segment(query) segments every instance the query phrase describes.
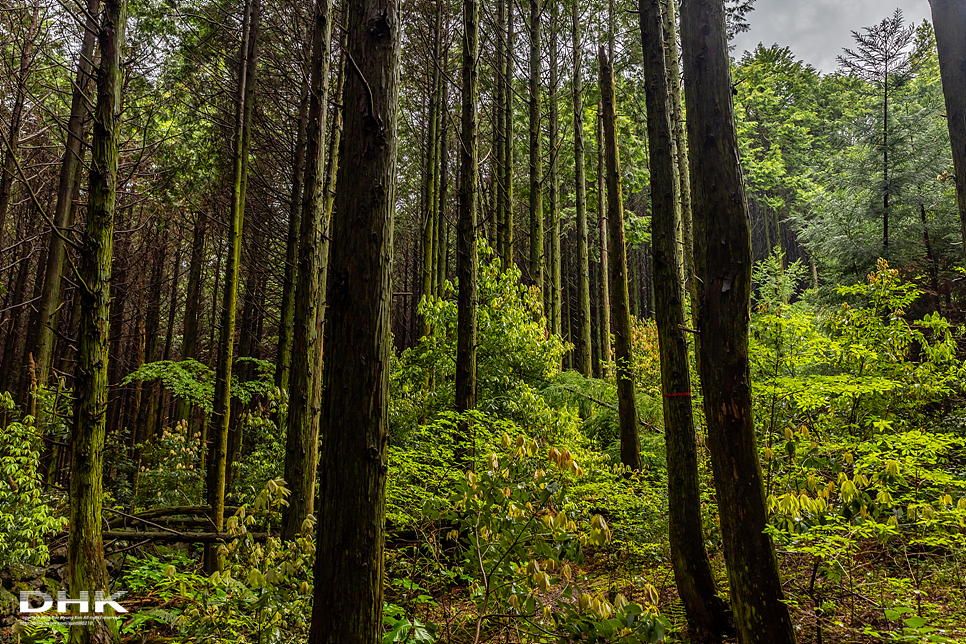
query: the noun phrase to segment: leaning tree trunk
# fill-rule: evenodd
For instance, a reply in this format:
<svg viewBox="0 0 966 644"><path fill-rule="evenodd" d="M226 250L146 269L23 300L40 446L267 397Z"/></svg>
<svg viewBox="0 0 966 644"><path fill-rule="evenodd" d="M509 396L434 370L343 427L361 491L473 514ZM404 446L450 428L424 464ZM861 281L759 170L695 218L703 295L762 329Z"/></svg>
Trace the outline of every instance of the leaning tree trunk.
<svg viewBox="0 0 966 644"><path fill-rule="evenodd" d="M630 469L638 470L641 466L636 396L632 365L631 327L629 301L619 154L616 132L616 119L613 65L602 45L599 52L603 126L605 145L607 196L607 215L609 226L610 299L615 329L615 374L617 381L621 452L621 463Z"/></svg>
<svg viewBox="0 0 966 644"><path fill-rule="evenodd" d="M535 285L542 290L544 286L544 234L542 188L543 180L542 153L540 83L541 71L540 44L542 3L537 0L530 0L530 7L529 112L529 170L530 192L529 199L530 215L529 264L529 279L531 284Z"/></svg>
<svg viewBox="0 0 966 644"><path fill-rule="evenodd" d="M70 597L110 590L102 540L103 454L105 449L108 382L108 334L110 311L110 289L114 220L116 204L122 77L121 68L127 5L125 0L105 0L97 34L101 60L97 72L97 97L92 130L92 160L89 178L88 215L82 243L82 264L78 283L82 314L78 336L78 360L75 375L75 396L69 493L68 573ZM73 644L117 641L117 622L96 620L92 624L71 626L69 640Z"/></svg>
<svg viewBox="0 0 966 644"><path fill-rule="evenodd" d="M698 330L704 340L700 346L705 415L736 629L741 644L785 644L795 641L771 540L765 532L767 517L752 411L748 346L752 258L748 209L738 159L738 144L733 108L723 3L719 0L685 0L682 6L682 21L688 138L695 218L696 264L703 285Z"/></svg>
<svg viewBox="0 0 966 644"><path fill-rule="evenodd" d="M687 344L681 225L674 163L673 140L662 19L661 0L638 0L644 64L652 212L652 247L655 318L659 337L665 437L668 469L669 537L676 587L685 607L690 634L698 642L719 642L727 629L727 607L717 596L717 588L704 545L697 453Z"/></svg>
<svg viewBox="0 0 966 644"><path fill-rule="evenodd" d="M459 281L455 388L456 410L461 413L474 409L476 405L476 382L477 284L477 238L478 130L477 118L479 35L479 5L477 0L463 0L464 26L462 67L463 89L461 136L459 207L457 242L457 272ZM469 434L471 426L465 421L460 424L458 459L464 467L469 465L474 454L474 442Z"/></svg>
<svg viewBox="0 0 966 644"><path fill-rule="evenodd" d="M572 42L574 53L574 62L572 86L574 123L575 193L575 203L577 227L578 258L577 277L578 285L576 355L577 368L587 377L592 376L592 350L590 289L589 238L586 204L586 185L584 163L583 114L583 90L581 82L581 56L578 30L579 10L578 2L573 2L572 7Z"/></svg>
<svg viewBox="0 0 966 644"><path fill-rule="evenodd" d="M323 158L331 34L331 0L317 0L315 5L308 118L306 133L307 149L306 153L298 272L290 391L286 438L285 479L291 492L283 514L282 539L294 540L313 508L318 450L321 375L320 326L325 285L322 279L327 259L324 238L328 230L328 223L324 218L324 165Z"/></svg>
<svg viewBox="0 0 966 644"><path fill-rule="evenodd" d="M74 200L81 177L82 159L86 148L82 143L87 107L88 90L90 83L95 36L97 29L94 21L99 12L100 0L87 0L87 24L79 55L77 72L72 94L70 114L66 125L66 145L60 170L57 197L53 217L53 222L56 230L52 230L41 299L38 305L38 323L34 333L32 349L38 369L38 382L45 383L49 378L54 350L56 319L62 301L62 273L66 252L65 240L56 233L65 231L71 224Z"/></svg>
<svg viewBox="0 0 966 644"><path fill-rule="evenodd" d="M228 253L224 279L221 332L218 350L214 407L208 440L207 479L207 499L211 509L211 520L216 532L222 532L224 524L225 488L228 463L227 456L230 419L231 384L236 314L241 257L241 246L248 173L248 156L254 99L255 58L260 8L260 0L249 0L243 24L243 35L239 51L238 92L236 106L236 126L233 147L233 165L234 179L228 240ZM205 551L206 569L210 572L221 569L221 561L216 549L208 544Z"/></svg>
<svg viewBox="0 0 966 644"><path fill-rule="evenodd" d="M966 251L966 37L966 7L961 0L930 0L946 108L946 118L950 137L964 253Z"/></svg>
<svg viewBox="0 0 966 644"><path fill-rule="evenodd" d="M343 97L345 142L338 171L336 205L332 225L331 278L328 289L329 316L325 329L325 363L339 367L325 370L320 488L321 508L317 525L317 550L310 644L382 641L385 493L388 433L388 385L390 364L391 260L395 191L400 23L400 5L392 0L361 0L347 4L347 72Z"/></svg>

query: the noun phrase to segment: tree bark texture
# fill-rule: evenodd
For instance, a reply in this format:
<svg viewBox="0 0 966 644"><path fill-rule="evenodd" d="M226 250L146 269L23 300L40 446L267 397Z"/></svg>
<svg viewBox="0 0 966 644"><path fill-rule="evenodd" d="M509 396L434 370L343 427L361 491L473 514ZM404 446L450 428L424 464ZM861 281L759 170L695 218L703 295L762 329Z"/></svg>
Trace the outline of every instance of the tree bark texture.
<svg viewBox="0 0 966 644"><path fill-rule="evenodd" d="M331 278L328 291L329 321L325 327L325 371L323 437L321 442L320 513L317 529L317 554L310 644L377 642L382 640L384 526L388 431L388 384L390 365L391 261L395 188L399 70L400 5L392 0L361 0L347 4L347 68L343 100L345 121L332 230Z"/></svg>
<svg viewBox="0 0 966 644"><path fill-rule="evenodd" d="M739 163L723 5L719 0L685 0L681 8L688 138L695 219L695 245L698 273L703 284L698 329L702 336L700 365L711 457L736 628L741 644L786 644L796 640L783 594L776 558L770 537L764 533L767 517L753 421L748 346L752 260L749 218Z"/></svg>
<svg viewBox="0 0 966 644"><path fill-rule="evenodd" d="M583 131L583 89L580 75L581 57L578 27L579 21L579 6L575 1L572 5L572 42L574 53L574 62L572 86L574 122L575 196L577 247L577 333L575 338L577 367L585 377L592 377L592 354L590 286L589 239L586 200L586 184L584 164L585 157Z"/></svg>
<svg viewBox="0 0 966 644"><path fill-rule="evenodd" d="M617 382L621 453L621 463L635 471L641 467L636 396L632 365L632 345L624 227L619 154L616 132L615 90L612 60L608 59L606 50L602 45L599 50L600 74L607 185L607 215L609 227L610 301L615 328L615 375Z"/></svg>

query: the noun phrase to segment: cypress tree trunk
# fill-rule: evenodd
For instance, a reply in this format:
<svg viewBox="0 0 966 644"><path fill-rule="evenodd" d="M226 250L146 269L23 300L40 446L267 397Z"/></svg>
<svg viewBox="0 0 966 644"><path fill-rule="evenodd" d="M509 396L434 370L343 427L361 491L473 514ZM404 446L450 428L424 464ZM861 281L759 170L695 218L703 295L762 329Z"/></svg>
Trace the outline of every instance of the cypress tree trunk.
<svg viewBox="0 0 966 644"><path fill-rule="evenodd" d="M275 385L282 389L288 389L291 366L292 347L294 339L295 309L295 296L300 250L303 188L302 184L305 170L306 131L308 118L309 90L309 74L303 74L292 179L292 187L289 206L289 216L286 247L286 257L278 334L277 367L275 374Z"/></svg>
<svg viewBox="0 0 966 644"><path fill-rule="evenodd" d="M748 345L752 260L748 210L738 158L738 144L733 108L723 3L718 0L685 0L682 6L682 23L688 136L695 217L696 262L703 285L698 329L702 336L700 365L710 450L735 622L741 644L787 644L795 640L770 537L764 533L767 517L752 414Z"/></svg>
<svg viewBox="0 0 966 644"><path fill-rule="evenodd" d="M80 592L110 591L102 541L103 461L106 433L106 415L108 384L108 340L111 268L116 200L122 71L121 67L127 6L125 0L105 0L97 34L100 51L100 63L97 72L97 98L92 131L92 161L89 179L88 215L82 243L82 262L79 285L82 315L78 338L78 361L75 376L75 396L69 493L68 571L70 597L80 597ZM69 640L72 644L103 643L117 640L117 622L96 620L92 624L71 626Z"/></svg>
<svg viewBox="0 0 966 644"><path fill-rule="evenodd" d="M156 249L149 287L150 289L145 309L144 323L144 343L143 362L153 362L159 359L158 352L158 341L160 326L161 301L163 293L163 271L165 262L167 235L159 239L155 237L155 242L160 244ZM142 385L142 398L138 407L137 419L133 432L135 444L142 443L153 435L157 408L157 398L160 394L160 380ZM147 393L146 400L144 394L145 388Z"/></svg>
<svg viewBox="0 0 966 644"><path fill-rule="evenodd" d="M201 299L202 271L205 258L204 252L207 220L206 214L198 212L195 219L189 263L183 329L182 343L180 359L183 360L196 358L199 326L199 319ZM175 416L178 421L187 420L190 414L190 404L185 401L179 400L176 406Z"/></svg>
<svg viewBox="0 0 966 644"><path fill-rule="evenodd" d="M540 48L541 42L541 3L537 0L530 0L530 33L529 88L530 92L529 109L529 140L530 144L529 161L530 194L529 198L530 216L529 263L529 282L544 290L544 236L542 186L543 179L542 154L540 81L541 69Z"/></svg>
<svg viewBox="0 0 966 644"><path fill-rule="evenodd" d="M574 64L572 86L574 122L575 194L575 203L577 227L577 294L576 323L577 333L575 338L577 367L585 377L592 376L591 306L590 301L590 274L588 228L586 205L586 184L584 164L583 113L583 92L581 77L581 55L578 28L579 10L578 3L574 2L572 6L572 41L574 53Z"/></svg>
<svg viewBox="0 0 966 644"><path fill-rule="evenodd" d="M228 441L230 418L230 387L234 352L233 342L235 333L242 236L249 161L250 132L254 101L255 60L260 8L260 0L247 0L242 39L239 52L238 91L236 107L236 127L233 145L233 169L234 175L228 244L227 265L225 269L221 327L217 361L214 408L208 440L208 453L206 477L208 502L211 507L210 519L217 533L224 528L224 515ZM205 553L206 571L211 572L221 569L221 562L216 550L208 544Z"/></svg>
<svg viewBox="0 0 966 644"><path fill-rule="evenodd" d="M682 329L686 324L680 217L676 187L671 118L662 19L661 0L638 0L645 73L645 85L651 190L653 281L655 316L659 337L665 437L667 451L670 548L677 589L684 604L691 636L698 642L719 642L727 630L726 606L717 596L717 589L704 545L695 430L693 416L686 332Z"/></svg>
<svg viewBox="0 0 966 644"><path fill-rule="evenodd" d="M289 503L283 512L282 539L292 540L299 534L303 523L313 508L318 450L321 374L321 338L319 324L322 316L325 284L322 279L327 261L327 248L323 239L329 228L323 207L324 175L323 155L331 34L331 0L316 0L312 41L311 78L306 136L307 143L302 212L292 367L286 439L285 478L290 490Z"/></svg>
<svg viewBox="0 0 966 644"><path fill-rule="evenodd" d="M340 51L339 68L335 95L336 99L331 119L326 164L326 182L324 190L323 221L330 222L334 209L336 193L336 182L339 163L339 152L343 128L343 109L341 101L344 86L346 69L345 52L345 35L343 31L340 41ZM327 260L329 245L326 241L325 250ZM328 267L328 261L326 261L326 271Z"/></svg>
<svg viewBox="0 0 966 644"><path fill-rule="evenodd" d="M495 209L496 238L495 249L501 261L502 271L508 268L508 258L505 250L506 214L505 157L507 130L506 98L505 94L507 89L504 75L506 71L506 31L507 25L506 8L507 0L497 0L496 51L497 58L494 73L494 81L496 92L494 111L494 147L493 179L496 190Z"/></svg>
<svg viewBox="0 0 966 644"><path fill-rule="evenodd" d="M959 0L930 0L946 109L946 115L951 144L963 248L966 253L966 40L963 36L966 31L966 8Z"/></svg>
<svg viewBox="0 0 966 644"><path fill-rule="evenodd" d="M616 136L616 118L613 67L602 45L599 50L600 73L607 184L607 214L609 227L610 287L615 327L615 354L622 465L637 471L641 466L635 386L632 368L631 327L628 288L619 154Z"/></svg>
<svg viewBox="0 0 966 644"><path fill-rule="evenodd" d="M500 254L503 259L503 265L506 269L514 262L513 179L514 145L513 78L515 69L513 55L514 37L513 0L506 0L506 12L507 16L505 50L504 52L503 95L504 102L502 106L505 132L503 153L503 174L501 178L501 186L504 192L504 225L503 243Z"/></svg>
<svg viewBox="0 0 966 644"><path fill-rule="evenodd" d="M440 120L440 82L441 76L439 64L442 36L442 5L437 2L437 8L433 49L433 61L430 85L430 98L428 126L426 179L424 187L425 195L425 206L422 235L421 298L430 298L433 293L433 282L437 273L434 260L437 254L435 248L439 200L438 199L439 143L438 139ZM419 337L429 335L429 324L426 316L420 315Z"/></svg>
<svg viewBox="0 0 966 644"><path fill-rule="evenodd" d="M332 277L329 288L330 321L325 326L325 362L339 367L325 370L323 440L320 485L321 510L317 527L317 550L310 644L334 644L344 642L373 642L382 641L384 522L388 432L388 388L390 353L391 267L395 181L400 19L399 5L391 0L362 0L347 4L347 71L344 94L345 139L338 172L336 204L332 228Z"/></svg>
<svg viewBox="0 0 966 644"><path fill-rule="evenodd" d="M70 114L66 126L66 145L60 170L56 203L52 219L57 230L64 230L72 224L75 196L78 192L81 176L82 161L86 148L82 145L84 124L87 113L86 101L91 81L91 63L97 29L94 18L99 14L100 0L88 0L86 29L79 54L77 73L72 93ZM49 378L55 342L56 320L62 298L62 273L66 250L65 241L52 230L41 299L38 305L38 323L35 330L32 348L38 371L38 382L45 383Z"/></svg>
<svg viewBox="0 0 966 644"><path fill-rule="evenodd" d="M446 214L446 209L448 198L449 170L448 122L445 117L447 109L448 85L445 76L442 81L441 96L441 126L439 199L437 223L437 240L435 247L437 255L436 264L438 273L436 280L436 296L442 296L444 284L447 278L449 245L448 244L448 218ZM448 57L448 51L444 56L444 67Z"/></svg>
<svg viewBox="0 0 966 644"><path fill-rule="evenodd" d="M610 274L608 255L609 251L607 211L605 207L605 187L603 115L603 104L599 100L598 105L597 132L597 211L599 228L600 244L600 323L599 329L601 350L601 374L605 376L609 374L609 364L612 358L610 330L611 326L611 305L609 284Z"/></svg>
<svg viewBox="0 0 966 644"><path fill-rule="evenodd" d="M463 0L464 24L462 71L463 84L460 169L459 214L457 241L457 271L459 283L455 387L456 409L459 413L474 409L476 404L477 261L477 237L478 127L477 119L479 35L479 5L477 0ZM468 466L474 455L474 442L468 424L464 422L460 427L460 439L462 443L458 449L457 458L461 465Z"/></svg>
<svg viewBox="0 0 966 644"><path fill-rule="evenodd" d="M550 169L549 194L551 205L550 219L552 228L550 244L551 259L550 308L551 331L558 335L562 335L561 235L558 150L560 135L558 100L558 35L557 3L553 2L551 12L550 55L549 127L550 149Z"/></svg>

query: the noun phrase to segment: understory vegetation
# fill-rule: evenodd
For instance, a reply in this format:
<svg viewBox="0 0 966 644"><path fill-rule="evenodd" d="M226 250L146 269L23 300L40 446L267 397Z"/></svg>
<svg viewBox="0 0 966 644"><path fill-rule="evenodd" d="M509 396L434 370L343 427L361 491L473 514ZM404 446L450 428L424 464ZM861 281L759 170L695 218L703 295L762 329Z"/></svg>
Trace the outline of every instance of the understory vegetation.
<svg viewBox="0 0 966 644"><path fill-rule="evenodd" d="M635 322L634 356L641 408L643 469L632 473L619 464L615 382L559 370L566 343L546 333L539 294L485 253L480 272L479 400L476 410L461 416L451 411L456 313L452 283L443 298L423 301L432 333L393 359L390 389L391 444L387 502L385 642L580 641L636 642L685 641L687 634L670 567L666 531L667 500L657 339L652 321ZM954 642L966 636L966 436L961 396L964 369L956 350L964 331L937 314L908 319L921 293L883 260L862 284L836 288L836 298L821 300L811 291L800 292L804 269L775 255L757 265L751 349L757 434L770 518L788 600L801 641ZM109 559L129 612L120 625L123 641L304 642L311 614L315 528L311 518L294 541L282 543L275 534L288 491L280 467L284 439L276 424L286 405L281 393L254 384L237 390L260 401L243 420L246 445L234 472L226 530L236 538L221 546L226 568L208 576L201 572L200 549L183 545L107 543ZM65 497L41 485L43 440L63 440L70 391L38 389L33 415L8 417L0 455L7 490L0 499L0 559L44 567L63 541ZM177 508L203 505L199 428L184 421L143 446L140 464L114 459L105 516L112 526L147 509L174 508L147 524L169 529L203 523ZM147 365L137 377L160 378L175 395L203 406L210 393L205 369L174 363ZM706 541L723 594L727 586L708 458L700 430L702 505ZM23 642L55 642L65 628L35 621L18 624L11 635ZM475 458L461 469L459 425L471 426ZM42 581L47 591L60 589L52 575ZM4 398L5 414L17 414L9 398Z"/></svg>

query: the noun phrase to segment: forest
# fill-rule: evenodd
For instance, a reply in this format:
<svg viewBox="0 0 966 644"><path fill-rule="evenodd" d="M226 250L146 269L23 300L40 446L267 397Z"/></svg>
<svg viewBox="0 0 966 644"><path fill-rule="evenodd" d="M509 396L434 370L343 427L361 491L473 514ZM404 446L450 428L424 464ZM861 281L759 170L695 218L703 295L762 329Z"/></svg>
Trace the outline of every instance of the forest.
<svg viewBox="0 0 966 644"><path fill-rule="evenodd" d="M0 22L0 641L28 644L292 643L331 644L638 643L841 644L966 642L966 2L929 0L932 19L916 24L884 2L876 22L856 24L835 70L817 70L780 43L740 51L730 42L756 19L751 0L1 0Z"/></svg>

